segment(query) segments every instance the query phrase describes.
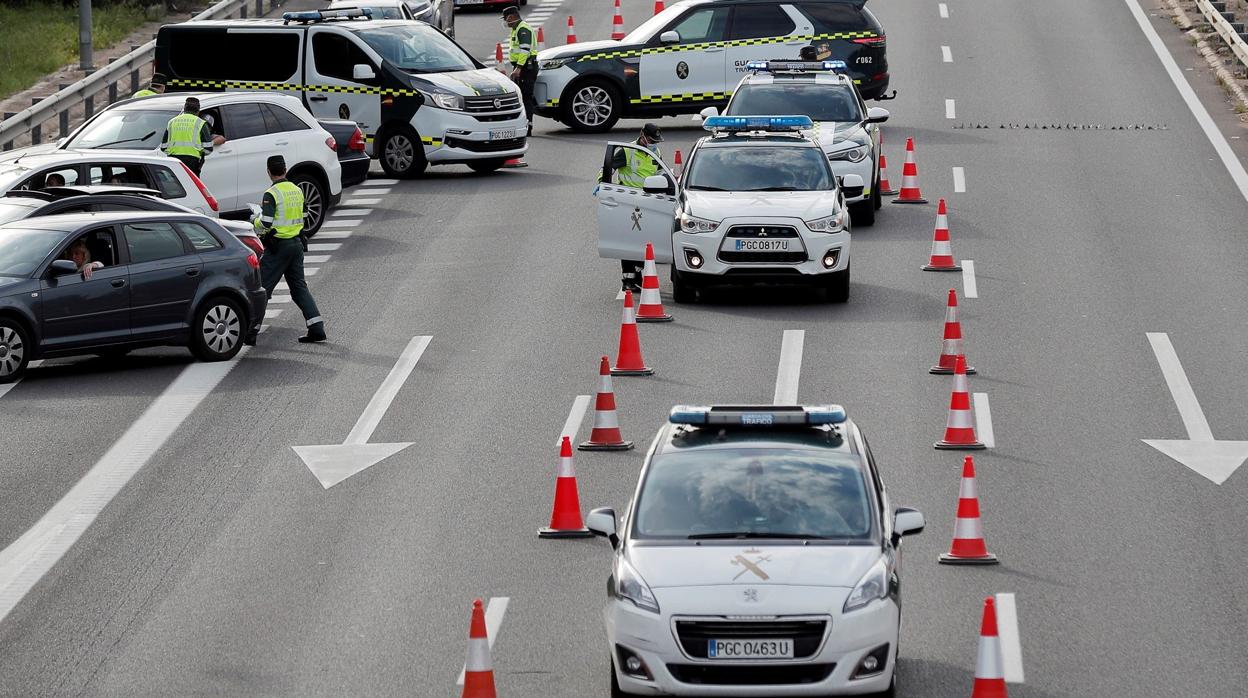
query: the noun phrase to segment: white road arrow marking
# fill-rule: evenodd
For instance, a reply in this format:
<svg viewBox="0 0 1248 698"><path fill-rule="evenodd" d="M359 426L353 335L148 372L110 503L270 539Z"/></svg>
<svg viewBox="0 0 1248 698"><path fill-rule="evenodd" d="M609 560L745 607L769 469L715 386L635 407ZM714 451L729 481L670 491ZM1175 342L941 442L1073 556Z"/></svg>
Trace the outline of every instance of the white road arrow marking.
<svg viewBox="0 0 1248 698"><path fill-rule="evenodd" d="M1223 484L1248 458L1248 441L1220 441L1215 439L1186 374L1166 333L1146 333L1189 437L1187 440L1142 440L1147 444L1217 484Z"/></svg>
<svg viewBox="0 0 1248 698"><path fill-rule="evenodd" d="M411 445L413 442L397 443L367 443L431 341L431 336L417 336L411 340L368 404L343 443L338 445L291 446L326 490Z"/></svg>

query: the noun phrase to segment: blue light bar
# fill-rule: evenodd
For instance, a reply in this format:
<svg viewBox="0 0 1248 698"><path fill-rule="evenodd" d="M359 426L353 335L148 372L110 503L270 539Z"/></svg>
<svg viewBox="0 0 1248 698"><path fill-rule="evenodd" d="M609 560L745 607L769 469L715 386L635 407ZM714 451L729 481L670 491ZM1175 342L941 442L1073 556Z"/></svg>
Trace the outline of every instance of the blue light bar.
<svg viewBox="0 0 1248 698"><path fill-rule="evenodd" d="M797 72L820 71L847 71L847 62L840 60L816 61L790 60L757 60L747 62L746 69L751 71L762 72Z"/></svg>
<svg viewBox="0 0 1248 698"><path fill-rule="evenodd" d="M312 11L288 12L282 14L282 19L285 21L316 21L321 19L321 14L319 10L314 10Z"/></svg>
<svg viewBox="0 0 1248 698"><path fill-rule="evenodd" d="M363 8L351 7L347 8L289 12L283 13L282 18L284 22L316 22L331 19L346 19L364 17L371 19L374 11L370 8Z"/></svg>
<svg viewBox="0 0 1248 698"><path fill-rule="evenodd" d="M808 116L790 115L788 116L715 116L706 118L703 123L704 129L710 131L757 131L790 132L813 128L813 122Z"/></svg>
<svg viewBox="0 0 1248 698"><path fill-rule="evenodd" d="M816 406L777 406L773 405L755 406L698 406L680 405L673 407L669 415L669 422L681 425L725 425L749 427L818 426L844 423L847 417L843 406L833 404Z"/></svg>

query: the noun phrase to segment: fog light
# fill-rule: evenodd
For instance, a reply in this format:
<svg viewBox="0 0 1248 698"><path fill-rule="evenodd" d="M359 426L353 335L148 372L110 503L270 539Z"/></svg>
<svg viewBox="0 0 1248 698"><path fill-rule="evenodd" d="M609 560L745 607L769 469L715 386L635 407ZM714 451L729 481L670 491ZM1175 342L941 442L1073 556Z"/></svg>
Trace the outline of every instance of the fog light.
<svg viewBox="0 0 1248 698"><path fill-rule="evenodd" d="M688 266L693 269L697 269L701 267L704 261L700 254L695 250L690 248L686 248L684 250Z"/></svg>
<svg viewBox="0 0 1248 698"><path fill-rule="evenodd" d="M631 674L637 674L643 666L641 661L637 656L633 655L626 660L626 670Z"/></svg>
<svg viewBox="0 0 1248 698"><path fill-rule="evenodd" d="M835 267L838 263L840 250L838 248L827 252L823 258L822 261L823 266L830 269Z"/></svg>
<svg viewBox="0 0 1248 698"><path fill-rule="evenodd" d="M619 663L624 673L631 677L647 680L654 680L643 660L630 650L622 646L617 645L617 651Z"/></svg>
<svg viewBox="0 0 1248 698"><path fill-rule="evenodd" d="M878 675L883 672L886 667L890 646L889 644L883 644L873 649L864 656L859 662L850 678L855 679L866 678Z"/></svg>
<svg viewBox="0 0 1248 698"><path fill-rule="evenodd" d="M874 672L878 666L879 663L876 657L872 656L868 656L862 661L861 666L864 671L870 672ZM636 658L630 658L630 661Z"/></svg>

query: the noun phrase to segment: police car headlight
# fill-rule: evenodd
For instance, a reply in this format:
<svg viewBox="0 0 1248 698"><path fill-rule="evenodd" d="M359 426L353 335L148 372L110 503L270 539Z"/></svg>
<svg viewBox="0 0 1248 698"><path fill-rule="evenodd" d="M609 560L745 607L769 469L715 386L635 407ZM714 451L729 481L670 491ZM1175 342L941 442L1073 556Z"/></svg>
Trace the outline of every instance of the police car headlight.
<svg viewBox="0 0 1248 698"><path fill-rule="evenodd" d="M425 93L425 95L435 106L449 110L464 110L464 100L462 96L446 93Z"/></svg>
<svg viewBox="0 0 1248 698"><path fill-rule="evenodd" d="M860 145L853 148L828 155L830 161L846 161L854 163L860 162L868 156L870 152L870 147L866 145Z"/></svg>
<svg viewBox="0 0 1248 698"><path fill-rule="evenodd" d="M843 605L843 612L848 613L866 606L876 600L886 598L889 593L889 570L885 559L881 557L858 582Z"/></svg>
<svg viewBox="0 0 1248 698"><path fill-rule="evenodd" d="M713 232L718 227L719 222L709 220L700 218L687 214L681 214L679 220L681 232L692 234L697 234Z"/></svg>
<svg viewBox="0 0 1248 698"><path fill-rule="evenodd" d="M616 558L615 579L615 594L617 598L629 601L639 608L656 614L660 612L658 603L652 592L643 579L629 563L622 556Z"/></svg>
<svg viewBox="0 0 1248 698"><path fill-rule="evenodd" d="M805 222L808 229L813 232L828 233L834 233L839 232L844 228L846 217L846 213L843 208L835 214L814 220Z"/></svg>
<svg viewBox="0 0 1248 698"><path fill-rule="evenodd" d="M560 58L541 60L539 67L542 70L552 70L562 67L575 59L566 57L564 58Z"/></svg>

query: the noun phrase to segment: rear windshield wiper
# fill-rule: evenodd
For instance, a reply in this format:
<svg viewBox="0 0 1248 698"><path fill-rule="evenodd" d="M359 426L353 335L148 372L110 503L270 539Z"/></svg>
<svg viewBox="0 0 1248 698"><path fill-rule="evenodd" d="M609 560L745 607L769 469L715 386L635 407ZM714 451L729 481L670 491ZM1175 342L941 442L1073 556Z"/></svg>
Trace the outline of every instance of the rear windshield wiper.
<svg viewBox="0 0 1248 698"><path fill-rule="evenodd" d="M689 535L688 539L693 540L716 539L794 539L827 540L831 537L811 534L745 531L737 532L722 532L695 534Z"/></svg>
<svg viewBox="0 0 1248 698"><path fill-rule="evenodd" d="M90 146L94 148L105 148L129 142L142 142L147 140L155 135L157 131L152 131L142 137L130 138L111 142L96 146Z"/></svg>

